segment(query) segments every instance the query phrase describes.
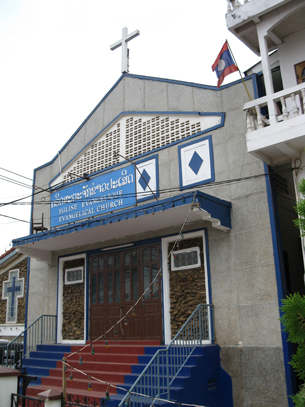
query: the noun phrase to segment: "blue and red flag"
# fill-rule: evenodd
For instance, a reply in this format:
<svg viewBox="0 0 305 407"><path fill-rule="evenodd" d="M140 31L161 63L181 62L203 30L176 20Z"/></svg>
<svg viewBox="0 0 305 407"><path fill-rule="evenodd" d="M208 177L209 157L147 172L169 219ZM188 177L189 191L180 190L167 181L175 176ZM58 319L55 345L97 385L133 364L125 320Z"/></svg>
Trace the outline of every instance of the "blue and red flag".
<svg viewBox="0 0 305 407"><path fill-rule="evenodd" d="M218 79L217 87L220 87L225 77L230 74L236 71L238 71L238 69L234 62L229 49L227 41L226 41L223 46L213 65L212 66L212 70L215 71Z"/></svg>

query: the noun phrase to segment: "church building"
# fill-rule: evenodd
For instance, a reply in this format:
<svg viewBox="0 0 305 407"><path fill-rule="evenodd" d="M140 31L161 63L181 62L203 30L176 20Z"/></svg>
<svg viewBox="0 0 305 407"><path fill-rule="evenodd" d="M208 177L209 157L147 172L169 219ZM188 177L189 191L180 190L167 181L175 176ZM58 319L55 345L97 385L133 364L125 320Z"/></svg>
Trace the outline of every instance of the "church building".
<svg viewBox="0 0 305 407"><path fill-rule="evenodd" d="M291 380L286 339L279 321L279 307L283 292L279 247L275 231L276 217L273 204L272 179L265 164L258 158L247 153L245 133L246 123L243 106L249 99L241 80L219 88L180 81L129 74L125 72L62 147L57 156L34 171L33 185L40 188L33 194L31 234L13 241L14 248L30 258L28 294L26 308L28 325L44 314L57 316L57 343L81 344L99 338L130 340L157 340L167 346L198 304L207 304L208 343L220 344L222 365L232 378L234 406L252 405L287 406ZM252 98L258 97L256 75L244 79ZM41 229L35 224L42 220Z"/></svg>

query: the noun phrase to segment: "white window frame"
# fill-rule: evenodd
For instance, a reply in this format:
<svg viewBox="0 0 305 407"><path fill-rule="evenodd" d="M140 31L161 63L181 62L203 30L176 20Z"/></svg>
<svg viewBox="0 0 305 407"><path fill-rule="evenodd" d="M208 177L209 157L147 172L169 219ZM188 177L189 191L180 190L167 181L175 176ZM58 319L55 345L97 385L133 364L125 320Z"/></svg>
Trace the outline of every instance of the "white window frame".
<svg viewBox="0 0 305 407"><path fill-rule="evenodd" d="M65 270L65 285L69 285L83 283L84 279L84 268L83 266L79 266L79 267L70 268ZM72 271L76 271L74 270L81 270L82 274L81 280L69 281L67 279L68 272Z"/></svg>
<svg viewBox="0 0 305 407"><path fill-rule="evenodd" d="M200 248L195 246L195 247L185 249L174 251L171 254L171 270L173 271L180 270L184 270L196 268L201 266L200 252ZM196 251L197 253L197 263L191 265L185 266L181 266L177 267L174 265L175 261L174 260L175 256L180 254L182 253L186 253L193 252Z"/></svg>
<svg viewBox="0 0 305 407"><path fill-rule="evenodd" d="M164 322L163 320L164 328L164 341L167 346L171 341L170 311L170 305L169 270L167 258L168 258L168 245L173 242L180 239L180 235L175 235L171 236L165 237L161 240L162 253L163 287L163 302ZM203 255L203 263L205 264L204 271L205 269L206 299L206 304L210 304L209 279L208 269L209 265L207 261L206 241L207 237L206 232L206 228L195 232L183 233L185 239L191 239L197 237L202 237L203 243L202 249ZM211 344L211 339L206 342ZM209 323L211 327L211 319Z"/></svg>
<svg viewBox="0 0 305 407"><path fill-rule="evenodd" d="M57 323L57 343L61 343L84 344L86 343L87 319L87 310L86 306L87 302L87 291L86 268L86 255L84 252L83 254L67 256L59 258L58 265L58 300ZM63 283L64 263L67 261L77 260L75 259L84 259L84 266L79 267L84 267L84 277L85 275L84 282L84 339L78 340L63 340L62 335L63 310L63 288L64 284Z"/></svg>

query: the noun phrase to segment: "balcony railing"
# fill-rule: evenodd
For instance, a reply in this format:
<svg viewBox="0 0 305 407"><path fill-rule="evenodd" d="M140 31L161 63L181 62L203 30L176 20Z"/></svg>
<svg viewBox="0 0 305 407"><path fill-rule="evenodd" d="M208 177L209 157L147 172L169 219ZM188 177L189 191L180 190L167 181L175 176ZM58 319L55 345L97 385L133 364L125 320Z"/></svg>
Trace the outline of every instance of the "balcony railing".
<svg viewBox="0 0 305 407"><path fill-rule="evenodd" d="M284 90L249 102L244 105L244 110L246 111L247 121L247 133L264 128L265 127L279 122L288 120L305 114L305 83ZM264 115L262 109L267 106L269 114Z"/></svg>
<svg viewBox="0 0 305 407"><path fill-rule="evenodd" d="M239 0L227 0L227 12L230 12L238 8L242 5L249 2L251 0L243 0L243 2L242 2Z"/></svg>
<svg viewBox="0 0 305 407"><path fill-rule="evenodd" d="M22 367L22 359L28 355L31 350L35 349L38 344L49 343L56 343L57 331L56 332L57 322L57 317L53 315L42 315L30 325L19 335L6 345L3 345L0 349L0 366L15 367Z"/></svg>

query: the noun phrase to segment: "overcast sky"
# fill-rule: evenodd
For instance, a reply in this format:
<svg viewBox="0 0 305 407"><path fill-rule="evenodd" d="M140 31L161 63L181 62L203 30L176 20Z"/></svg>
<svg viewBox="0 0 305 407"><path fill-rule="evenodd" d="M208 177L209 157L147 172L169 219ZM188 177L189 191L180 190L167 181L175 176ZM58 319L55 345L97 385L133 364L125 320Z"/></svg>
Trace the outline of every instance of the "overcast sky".
<svg viewBox="0 0 305 407"><path fill-rule="evenodd" d="M129 42L130 54L130 73L186 81L216 86L218 80L210 68L227 37L242 72L258 61L258 57L226 30L226 0L191 0L187 2L180 0L111 0L0 0L0 120L1 143L0 178L0 204L7 203L17 198L30 196L31 189L13 184L2 179L8 177L31 185L31 181L5 171L10 171L32 179L34 169L51 160L121 75L121 48L111 52L109 46L121 38L123 27L127 27L129 32L139 29L141 35ZM7 205L0 208L0 254L9 249L11 240L29 234L29 224L30 216L30 198L23 200L25 205ZM234 73L225 79L224 84L239 79L239 73ZM15 220L7 218L2 215L21 219Z"/></svg>

